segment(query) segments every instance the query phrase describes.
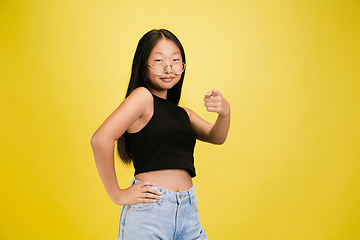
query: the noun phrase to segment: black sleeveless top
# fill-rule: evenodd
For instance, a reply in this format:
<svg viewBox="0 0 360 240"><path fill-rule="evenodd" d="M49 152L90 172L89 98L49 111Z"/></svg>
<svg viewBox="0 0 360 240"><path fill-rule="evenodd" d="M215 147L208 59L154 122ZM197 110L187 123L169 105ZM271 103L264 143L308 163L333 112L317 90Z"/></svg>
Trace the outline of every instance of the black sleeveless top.
<svg viewBox="0 0 360 240"><path fill-rule="evenodd" d="M133 133L124 132L128 142L131 154L133 158L133 163L135 170L135 175L141 173L158 170L171 169L184 169L188 171L191 177L195 177L195 173L193 153L196 140L196 135L190 124L190 121L187 112L182 108L176 105L171 102L153 95L154 109L152 118L149 121L139 132Z"/></svg>

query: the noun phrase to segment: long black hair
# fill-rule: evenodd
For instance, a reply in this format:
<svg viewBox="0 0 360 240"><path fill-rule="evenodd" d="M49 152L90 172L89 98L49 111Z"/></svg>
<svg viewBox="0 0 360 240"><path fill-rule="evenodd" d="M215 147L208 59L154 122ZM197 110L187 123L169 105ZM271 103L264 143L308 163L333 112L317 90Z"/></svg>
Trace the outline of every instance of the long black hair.
<svg viewBox="0 0 360 240"><path fill-rule="evenodd" d="M139 87L144 87L149 89L149 78L147 61L150 54L155 45L162 39L172 40L177 46L180 50L183 62L186 63L184 50L182 45L178 39L174 34L169 31L165 29L153 29L145 34L139 41L135 53L132 65L131 75L126 95L127 98L133 90ZM124 133L117 141L117 150L120 157L123 163L127 164L131 164L133 159L131 153L127 139ZM178 105L181 95L181 93L185 71L181 75L180 81L167 91L167 100L177 105Z"/></svg>

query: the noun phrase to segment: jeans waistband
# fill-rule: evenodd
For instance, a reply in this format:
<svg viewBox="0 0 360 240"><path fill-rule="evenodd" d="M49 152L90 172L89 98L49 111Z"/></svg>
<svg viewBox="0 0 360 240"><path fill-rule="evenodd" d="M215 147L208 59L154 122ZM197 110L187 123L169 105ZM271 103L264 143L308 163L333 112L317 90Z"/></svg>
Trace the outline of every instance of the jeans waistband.
<svg viewBox="0 0 360 240"><path fill-rule="evenodd" d="M194 184L189 190L185 191L175 192L159 187L155 186L156 187L151 186L147 186L145 187L150 187L155 189L163 193L162 197L163 198L159 200L158 199L159 203L164 200L176 203L182 203L180 202L190 201L191 205L195 204L196 198ZM135 178L134 178L131 185L134 185L139 183L142 181L140 181Z"/></svg>

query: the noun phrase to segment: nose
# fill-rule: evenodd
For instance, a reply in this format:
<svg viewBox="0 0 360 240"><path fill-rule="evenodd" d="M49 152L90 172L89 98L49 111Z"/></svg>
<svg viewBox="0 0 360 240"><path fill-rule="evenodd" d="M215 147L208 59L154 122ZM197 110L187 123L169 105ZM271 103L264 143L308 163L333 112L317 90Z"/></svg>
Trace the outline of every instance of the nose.
<svg viewBox="0 0 360 240"><path fill-rule="evenodd" d="M172 65L165 65L165 73L172 73Z"/></svg>

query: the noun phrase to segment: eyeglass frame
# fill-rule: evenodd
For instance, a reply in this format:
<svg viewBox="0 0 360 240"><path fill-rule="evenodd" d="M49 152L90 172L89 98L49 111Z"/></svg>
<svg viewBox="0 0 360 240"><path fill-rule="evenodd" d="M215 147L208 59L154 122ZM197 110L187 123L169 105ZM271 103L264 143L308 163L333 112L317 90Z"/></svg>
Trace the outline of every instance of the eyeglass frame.
<svg viewBox="0 0 360 240"><path fill-rule="evenodd" d="M165 65L163 73L159 74L157 74L154 72L154 74L158 76L163 75L165 73L168 66L171 66L171 70L173 71L172 64L168 64L168 65L166 64L162 61L158 62L155 62L152 66L147 64L148 66L149 67L154 70L154 65L159 63L163 63L161 64ZM178 73L173 73L179 75L183 73L185 70L187 66L184 62L180 61L177 61L183 64L183 68L182 72Z"/></svg>

